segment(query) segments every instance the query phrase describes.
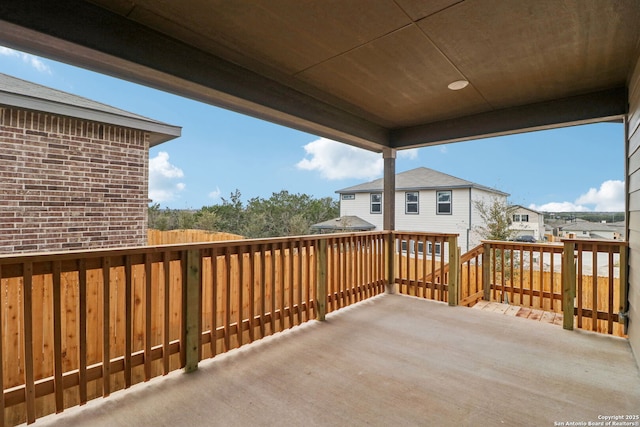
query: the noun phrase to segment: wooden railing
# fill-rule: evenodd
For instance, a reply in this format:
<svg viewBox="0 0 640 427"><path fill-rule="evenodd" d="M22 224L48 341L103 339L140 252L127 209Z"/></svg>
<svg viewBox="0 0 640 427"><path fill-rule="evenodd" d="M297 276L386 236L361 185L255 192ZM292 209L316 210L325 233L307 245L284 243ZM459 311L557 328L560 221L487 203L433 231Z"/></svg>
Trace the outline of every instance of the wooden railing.
<svg viewBox="0 0 640 427"><path fill-rule="evenodd" d="M395 252L394 261L395 281L398 285L398 292L405 294L445 302L455 306L458 302L458 279L459 253L456 234L434 233L421 233L395 232L393 236Z"/></svg>
<svg viewBox="0 0 640 427"><path fill-rule="evenodd" d="M480 298L565 313L565 328L575 327L622 335L622 318L617 315L625 304L626 244L622 242L565 241L563 245L533 244L489 241L460 257L456 235L435 233L374 232L257 240L248 240L0 257L0 382L4 385L0 400L5 415L0 424L33 423L36 418L74 406L177 369L194 370L202 360L313 319L324 319L325 314L384 292L385 286L396 285L400 293L459 305L472 305Z"/></svg>
<svg viewBox="0 0 640 427"><path fill-rule="evenodd" d="M383 292L386 278L385 250L390 233L359 233L337 235L223 242L0 257L0 363L0 379L5 389L0 395L0 407L6 408L0 424L33 423L38 417L74 406L177 369L194 370L199 361L291 327Z"/></svg>
<svg viewBox="0 0 640 427"><path fill-rule="evenodd" d="M562 299L562 283L561 279L563 246L554 244L527 244L516 242L490 242L485 244L485 252L489 248L489 261L490 269L483 272L491 285L491 291L490 300L553 311L559 310ZM489 299L486 294L487 289L485 286L485 299Z"/></svg>
<svg viewBox="0 0 640 427"><path fill-rule="evenodd" d="M575 327L624 337L624 322L618 313L624 310L627 295L625 291L627 242L579 240L565 240L559 244L532 244L516 242L487 241L461 257L460 305L471 306L481 299L560 313L564 313L564 327L569 330Z"/></svg>
<svg viewBox="0 0 640 427"><path fill-rule="evenodd" d="M627 242L568 240L564 240L564 261L565 269L563 277L563 287L565 322L565 328L570 329L576 327L609 334L624 335L624 319L620 317L618 313L624 313L627 300L626 286L627 282Z"/></svg>
<svg viewBox="0 0 640 427"><path fill-rule="evenodd" d="M466 306L473 306L477 301L482 299L484 294L482 278L482 270L484 250L484 245L480 244L460 257L460 297L459 305Z"/></svg>

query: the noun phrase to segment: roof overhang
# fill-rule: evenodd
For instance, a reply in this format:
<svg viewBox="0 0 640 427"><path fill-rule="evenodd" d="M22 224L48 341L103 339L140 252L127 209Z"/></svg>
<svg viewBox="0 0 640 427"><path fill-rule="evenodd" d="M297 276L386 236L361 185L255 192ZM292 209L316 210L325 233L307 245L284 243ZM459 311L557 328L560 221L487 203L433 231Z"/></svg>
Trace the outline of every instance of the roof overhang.
<svg viewBox="0 0 640 427"><path fill-rule="evenodd" d="M71 117L128 128L142 130L149 133L149 143L151 147L181 136L181 127L171 125L159 122L121 115L108 112L95 110L53 101L45 99L0 91L0 105L3 105L50 113L63 116Z"/></svg>
<svg viewBox="0 0 640 427"><path fill-rule="evenodd" d="M213 0L209 1L103 0L4 0L0 5L0 44L81 66L370 150L399 149L599 121L620 120L627 112L626 84L638 56L640 2L634 0L602 1L598 0L514 2L496 0L382 1L318 2L301 7L297 0L266 2ZM450 91L446 84L463 79L470 83L464 90Z"/></svg>

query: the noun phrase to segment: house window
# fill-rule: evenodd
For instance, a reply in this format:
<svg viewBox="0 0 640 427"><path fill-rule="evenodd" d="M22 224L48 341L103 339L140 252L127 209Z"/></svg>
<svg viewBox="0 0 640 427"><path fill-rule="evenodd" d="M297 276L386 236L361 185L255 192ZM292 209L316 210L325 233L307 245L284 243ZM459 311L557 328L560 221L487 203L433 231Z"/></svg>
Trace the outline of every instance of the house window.
<svg viewBox="0 0 640 427"><path fill-rule="evenodd" d="M372 194L371 195L371 203L370 212L373 214L378 214L382 213L382 194L380 193L374 193Z"/></svg>
<svg viewBox="0 0 640 427"><path fill-rule="evenodd" d="M407 253L408 249L408 253L411 254L415 254L416 242L412 240L411 239L408 243L405 239L400 242L400 249L402 253Z"/></svg>
<svg viewBox="0 0 640 427"><path fill-rule="evenodd" d="M418 206L419 206L419 192L405 192L405 214L418 214L419 210Z"/></svg>
<svg viewBox="0 0 640 427"><path fill-rule="evenodd" d="M342 200L355 200L355 194L342 194Z"/></svg>
<svg viewBox="0 0 640 427"><path fill-rule="evenodd" d="M435 251L436 255L440 255L441 253L441 243L437 242L436 244L435 242ZM433 253L433 247L432 242L428 242L427 253L428 255L432 255Z"/></svg>
<svg viewBox="0 0 640 427"><path fill-rule="evenodd" d="M452 214L452 209L451 202L452 192L450 191L437 191L437 214Z"/></svg>
<svg viewBox="0 0 640 427"><path fill-rule="evenodd" d="M527 214L514 214L513 217L513 222L528 222L529 220L529 215Z"/></svg>

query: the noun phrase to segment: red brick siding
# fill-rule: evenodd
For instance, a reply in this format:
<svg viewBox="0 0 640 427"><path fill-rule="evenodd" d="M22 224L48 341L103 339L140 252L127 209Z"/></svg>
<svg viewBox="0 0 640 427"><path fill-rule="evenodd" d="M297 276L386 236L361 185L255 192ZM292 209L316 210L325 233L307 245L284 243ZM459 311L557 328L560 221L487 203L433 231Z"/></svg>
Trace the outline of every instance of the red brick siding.
<svg viewBox="0 0 640 427"><path fill-rule="evenodd" d="M33 111L0 107L0 253L10 253L145 245L146 240L148 189L148 159L149 137L148 132Z"/></svg>

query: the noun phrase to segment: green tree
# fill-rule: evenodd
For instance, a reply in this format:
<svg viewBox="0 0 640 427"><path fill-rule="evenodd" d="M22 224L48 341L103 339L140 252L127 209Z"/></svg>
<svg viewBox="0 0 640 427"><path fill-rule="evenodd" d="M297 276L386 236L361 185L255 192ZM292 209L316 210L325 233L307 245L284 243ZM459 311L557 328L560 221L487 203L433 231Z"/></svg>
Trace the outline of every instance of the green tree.
<svg viewBox="0 0 640 427"><path fill-rule="evenodd" d="M240 191L236 189L228 198L222 198L222 204L202 207L199 211L162 209L158 204L149 205L149 227L162 230L194 228L212 231L220 231L237 234L251 238L260 238L309 234L313 224L337 217L339 213L339 205L337 201L329 197L317 199L305 194L292 194L285 190L273 194L268 199L257 197L249 200L245 207L242 201Z"/></svg>
<svg viewBox="0 0 640 427"><path fill-rule="evenodd" d="M293 194L284 190L277 193L273 193L269 199L259 198L253 198L247 204L246 214L247 218L245 235L249 237L270 237L309 234L311 225L338 216L338 204L330 198L315 199L306 194Z"/></svg>
<svg viewBox="0 0 640 427"><path fill-rule="evenodd" d="M170 213L167 208L161 210L159 203L156 203L148 207L148 228L155 229L163 231L170 230Z"/></svg>
<svg viewBox="0 0 640 427"><path fill-rule="evenodd" d="M496 197L488 201L482 200L474 201L474 205L484 224L476 227L476 230L483 239L490 240L511 240L515 235L515 231L510 228L513 213L517 207L509 204L505 199L500 199ZM511 273L507 266L511 263L511 259L514 255L513 250L509 249L504 250L496 249L491 254L491 259L490 264L492 271L495 267L495 272L501 276L502 280L511 280ZM520 262L519 258L514 257L514 266L518 267ZM501 298L502 302L506 302L506 293L503 292Z"/></svg>
<svg viewBox="0 0 640 427"><path fill-rule="evenodd" d="M222 198L222 204L211 206L205 209L216 214L218 221L218 230L235 234L243 235L242 230L245 218L245 214L240 191L237 189L231 193L229 199Z"/></svg>
<svg viewBox="0 0 640 427"><path fill-rule="evenodd" d="M509 205L505 199L495 197L490 200L477 200L473 202L476 209L482 221L481 225L476 226L476 232L480 235L482 239L491 240L509 240L513 238L516 233L510 227L512 220L512 215L516 208L515 206Z"/></svg>
<svg viewBox="0 0 640 427"><path fill-rule="evenodd" d="M215 212L202 208L202 209L194 213L194 228L209 231L219 231L219 217Z"/></svg>

